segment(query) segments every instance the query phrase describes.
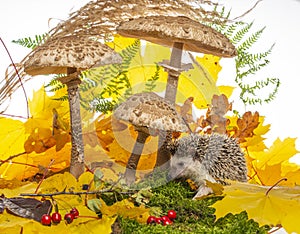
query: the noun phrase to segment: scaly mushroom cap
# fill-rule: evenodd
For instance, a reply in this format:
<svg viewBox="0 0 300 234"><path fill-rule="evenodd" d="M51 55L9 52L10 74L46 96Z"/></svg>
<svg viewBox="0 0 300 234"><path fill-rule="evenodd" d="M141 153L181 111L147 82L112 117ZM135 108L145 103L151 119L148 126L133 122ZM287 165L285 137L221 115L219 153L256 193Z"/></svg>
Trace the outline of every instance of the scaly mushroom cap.
<svg viewBox="0 0 300 234"><path fill-rule="evenodd" d="M188 131L187 127L182 118L173 107L166 102L163 98L154 93L141 93L133 95L124 102L119 105L115 110L113 114L117 119L126 121L136 126L167 131L171 131L184 132Z"/></svg>
<svg viewBox="0 0 300 234"><path fill-rule="evenodd" d="M76 68L80 70L85 70L94 67L117 63L121 63L122 60L119 54L107 46L97 41L88 38L88 37L67 36L60 38L47 40L45 43L37 47L33 53L24 64L24 69L26 73L31 75L54 74L67 74L67 68Z"/></svg>
<svg viewBox="0 0 300 234"><path fill-rule="evenodd" d="M184 48L185 50L215 55L221 57L233 57L237 55L236 49L235 48L228 38L219 32L212 28L183 16L173 17L175 16L150 16L148 17L142 17L121 23L117 30L118 33L123 36L143 39L154 43L167 46L172 47L174 42L179 42L184 43Z"/></svg>

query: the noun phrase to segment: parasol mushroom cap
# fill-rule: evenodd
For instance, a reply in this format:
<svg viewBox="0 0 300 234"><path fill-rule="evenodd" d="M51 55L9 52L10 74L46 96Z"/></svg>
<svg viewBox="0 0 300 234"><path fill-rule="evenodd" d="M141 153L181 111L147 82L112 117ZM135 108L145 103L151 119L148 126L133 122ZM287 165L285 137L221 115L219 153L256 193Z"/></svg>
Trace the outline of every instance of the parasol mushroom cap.
<svg viewBox="0 0 300 234"><path fill-rule="evenodd" d="M233 57L237 55L237 52L234 46L226 36L212 28L184 16L149 16L147 17L142 17L121 23L117 28L118 33L123 36L143 39L158 44L170 47L172 47L174 42L184 43L184 49L190 51L210 54L221 57Z"/></svg>
<svg viewBox="0 0 300 234"><path fill-rule="evenodd" d="M185 123L182 118L172 106L165 101L165 99L152 92L145 93L141 93L135 94L130 97L124 102L119 105L114 111L114 115L117 119L126 121L138 127L145 127L151 129L176 132L184 132L189 131Z"/></svg>
<svg viewBox="0 0 300 234"><path fill-rule="evenodd" d="M85 70L91 68L110 64L121 63L122 61L121 56L108 46L88 37L67 36L61 38L49 39L43 44L37 47L29 57L27 61L25 62L24 67L25 72L30 75L62 74L67 74L67 68L75 68L78 70Z"/></svg>

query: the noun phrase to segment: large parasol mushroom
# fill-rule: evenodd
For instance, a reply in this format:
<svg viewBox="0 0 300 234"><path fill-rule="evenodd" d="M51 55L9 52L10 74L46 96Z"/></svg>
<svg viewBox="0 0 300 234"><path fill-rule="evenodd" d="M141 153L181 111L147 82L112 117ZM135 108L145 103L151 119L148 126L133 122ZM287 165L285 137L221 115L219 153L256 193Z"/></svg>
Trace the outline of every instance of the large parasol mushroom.
<svg viewBox="0 0 300 234"><path fill-rule="evenodd" d="M168 77L165 96L166 100L175 105L178 82L178 79L181 72L190 68L190 66L182 65L181 60L183 49L195 52L210 54L221 57L234 57L237 53L235 48L228 38L214 29L184 16L150 16L148 17L142 17L121 23L117 30L118 33L123 36L143 39L158 44L171 47L172 51L170 61L164 61L160 64L168 71ZM160 166L169 160L169 157L165 158L161 156L160 150L164 150L163 146L159 150L156 166ZM164 141L161 138L160 141Z"/></svg>
<svg viewBox="0 0 300 234"><path fill-rule="evenodd" d="M123 36L143 39L158 44L171 47L172 51L170 62L166 67L176 72L182 69L181 63L182 51L184 49L190 51L208 54L210 54L221 57L232 57L237 55L236 49L227 37L210 27L183 16L173 17L175 16L150 16L148 17L142 17L121 23L117 30L118 33ZM173 104L176 98L176 93L178 82L178 77L180 73L176 75L172 71L168 78L166 93L166 99Z"/></svg>
<svg viewBox="0 0 300 234"><path fill-rule="evenodd" d="M119 105L114 111L114 115L117 119L126 121L134 125L135 129L138 133L137 139L134 146L133 150L128 161L127 166L125 173L125 177L127 184L132 184L135 180L136 171L139 160L142 153L145 142L148 137L156 130L163 130L163 132L184 132L188 130L186 125L183 120L181 116L176 112L175 108L167 103L164 98L161 97L154 93L140 93L133 95L124 102Z"/></svg>
<svg viewBox="0 0 300 234"><path fill-rule="evenodd" d="M86 37L68 36L52 40L50 39L40 46L35 49L24 65L24 69L27 74L32 75L57 74L66 74L66 76L59 78L62 83L67 84L70 109L71 133L71 138L72 146L70 166L70 171L77 179L84 171L84 149L83 145L79 94L78 86L81 82L79 76L82 71L94 67L106 65L114 63L121 63L121 57L109 47L99 42Z"/></svg>

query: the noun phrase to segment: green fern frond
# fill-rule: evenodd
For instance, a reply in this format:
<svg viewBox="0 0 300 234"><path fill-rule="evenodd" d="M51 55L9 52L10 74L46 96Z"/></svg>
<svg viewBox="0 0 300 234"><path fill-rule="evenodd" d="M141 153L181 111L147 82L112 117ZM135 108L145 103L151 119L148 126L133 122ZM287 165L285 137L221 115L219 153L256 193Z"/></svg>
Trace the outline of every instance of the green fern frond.
<svg viewBox="0 0 300 234"><path fill-rule="evenodd" d="M260 39L265 29L265 27L253 33L251 32L254 22L249 23L241 22L243 21L235 22L227 21L226 27L223 25L212 25L213 29L214 28L229 38L233 44L237 47L237 52L238 54L235 59L236 63L236 76L235 81L241 90L240 94L240 98L245 104L254 104L258 103L269 102L274 99L275 95L277 94L280 83L279 78L264 78L258 81L256 81L254 85L249 85L247 79L250 75L254 75L263 68L267 66L270 62L268 58L272 51L274 46L274 44L266 51L258 53L251 53L250 51L255 43ZM257 92L265 87L271 85L274 87L267 96L267 98L263 98L257 97ZM223 8L219 13L224 17L225 13ZM229 19L230 11L228 11L227 15L227 19Z"/></svg>
<svg viewBox="0 0 300 234"><path fill-rule="evenodd" d="M256 62L261 62L262 60L266 60L267 58L271 53L275 44L273 44L267 51L254 54L251 54L247 52L241 52L236 60L237 66L240 68L242 68L246 66L250 66L253 64L258 63Z"/></svg>
<svg viewBox="0 0 300 234"><path fill-rule="evenodd" d="M156 81L159 79L160 75L159 75L161 68L157 63L156 65L156 69L154 75L152 76L148 79L147 80L145 84L146 90L144 91L148 92L152 92L155 89L156 85Z"/></svg>
<svg viewBox="0 0 300 234"><path fill-rule="evenodd" d="M55 92L65 87L65 84L61 83L58 79L59 78L65 76L65 74L58 74L56 75L50 80L48 84L45 85L45 90L46 88L47 92Z"/></svg>
<svg viewBox="0 0 300 234"><path fill-rule="evenodd" d="M264 26L261 30L257 31L254 33L238 46L237 50L241 52L248 50L256 43L265 29L265 28Z"/></svg>
<svg viewBox="0 0 300 234"><path fill-rule="evenodd" d="M255 74L256 72L260 70L264 67L269 64L269 60L265 60L261 63L248 64L248 66L245 70L244 68L245 71L244 72L241 68L243 67L239 67L239 69L237 69L237 73L236 75L237 79L242 79L242 78L247 76L251 74Z"/></svg>
<svg viewBox="0 0 300 234"><path fill-rule="evenodd" d="M252 22L248 24L243 24L244 26L240 29L239 30L238 24L233 24L236 26L235 29L235 30L230 37L231 41L235 44L238 44L246 35L250 30L253 25L253 22Z"/></svg>
<svg viewBox="0 0 300 234"><path fill-rule="evenodd" d="M86 109L93 111L105 113L105 114L111 112L114 108L116 104L115 101L111 101L107 99L100 97L95 97L91 103L88 104L90 105L82 106Z"/></svg>
<svg viewBox="0 0 300 234"><path fill-rule="evenodd" d="M109 101L104 97L114 97L114 100L123 97L127 97L132 94L132 90L130 82L127 74L130 67L131 62L136 56L139 51L140 47L140 41L136 39L133 43L122 50L119 53L122 58L122 64L113 64L111 65L93 69L91 69L83 73L84 78L82 83L80 87L82 100L82 106L89 110L106 112L111 110L116 103L115 101ZM101 90L95 94L93 90Z"/></svg>
<svg viewBox="0 0 300 234"><path fill-rule="evenodd" d="M60 101L67 101L68 99L68 95L64 95L64 96L57 98L53 98L53 100Z"/></svg>
<svg viewBox="0 0 300 234"><path fill-rule="evenodd" d="M262 104L263 102L268 103L272 101L275 97L278 91L278 89L280 85L280 80L277 78L266 78L265 80L261 81L256 81L254 85L250 86L249 84L239 83L239 85L242 90L241 94L240 95L241 100L246 104L252 104L250 105L258 104ZM265 98L257 97L256 92L266 87L271 87L269 86L273 86L273 91L270 92Z"/></svg>
<svg viewBox="0 0 300 234"><path fill-rule="evenodd" d="M48 35L49 34L45 33L40 35L35 35L34 38L29 37L25 38L22 38L17 40L13 40L12 42L27 48L33 49L37 46L44 43L48 36Z"/></svg>
<svg viewBox="0 0 300 234"><path fill-rule="evenodd" d="M133 44L130 45L121 51L119 53L122 58L122 63L120 64L114 64L106 66L88 70L83 73L83 76L86 77L80 87L80 89L84 92L88 91L92 88L94 87L98 87L107 86L112 80L113 79L117 77L120 77L120 73L129 69L130 64L132 60L136 55L140 47L140 42L139 40L135 40ZM116 83L116 79L112 82Z"/></svg>

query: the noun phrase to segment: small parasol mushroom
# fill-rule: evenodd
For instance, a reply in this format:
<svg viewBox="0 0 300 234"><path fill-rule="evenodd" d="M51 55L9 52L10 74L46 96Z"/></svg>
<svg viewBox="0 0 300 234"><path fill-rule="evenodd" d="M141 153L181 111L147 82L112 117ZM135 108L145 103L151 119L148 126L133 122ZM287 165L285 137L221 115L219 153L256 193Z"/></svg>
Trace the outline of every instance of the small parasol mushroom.
<svg viewBox="0 0 300 234"><path fill-rule="evenodd" d="M210 54L221 57L234 57L237 53L234 46L227 37L210 27L183 16L149 16L135 19L121 23L117 30L118 33L123 36L143 39L158 44L171 47L172 51L170 61L163 61L160 65L164 67L168 73L168 77L165 96L166 100L175 105L178 82L179 75L183 71L192 68L187 64L181 65L182 50L184 49L195 52ZM168 161L170 157L164 158L161 157L160 151L158 154L157 167ZM160 142L165 140L160 139Z"/></svg>
<svg viewBox="0 0 300 234"><path fill-rule="evenodd" d="M181 116L176 112L175 108L168 104L165 99L161 97L154 93L139 93L132 96L122 103L115 109L113 114L117 119L126 121L134 125L135 129L138 133L137 139L134 146L132 153L128 161L127 166L125 173L125 177L127 184L132 184L135 180L135 176L138 163L143 150L144 144L149 135L152 135L153 130L161 130L171 132L184 132L188 130L186 125Z"/></svg>
<svg viewBox="0 0 300 234"><path fill-rule="evenodd" d="M66 37L58 38L52 40L50 39L43 44L35 49L24 65L24 69L27 74L32 75L57 74L66 74L68 75L58 79L68 86L68 91L70 110L71 132L72 149L71 154L70 171L77 179L84 171L84 149L83 145L79 94L78 86L81 82L79 76L82 71L94 67L106 65L114 63L120 63L122 59L120 56L107 46L95 40L93 40L87 37L67 36Z"/></svg>

